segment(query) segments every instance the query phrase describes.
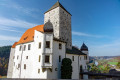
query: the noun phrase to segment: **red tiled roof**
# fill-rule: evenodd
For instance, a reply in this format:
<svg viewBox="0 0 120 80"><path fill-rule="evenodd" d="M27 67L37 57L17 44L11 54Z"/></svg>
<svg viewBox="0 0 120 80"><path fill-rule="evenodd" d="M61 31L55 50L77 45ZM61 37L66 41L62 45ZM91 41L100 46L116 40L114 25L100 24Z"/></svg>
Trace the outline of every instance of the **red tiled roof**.
<svg viewBox="0 0 120 80"><path fill-rule="evenodd" d="M13 47L14 49L17 44L17 42L16 42L12 45L12 49Z"/></svg>
<svg viewBox="0 0 120 80"><path fill-rule="evenodd" d="M20 40L19 40L17 44L20 44L33 41L34 39L34 34L35 30L42 32L44 32L44 25L39 25L37 26L36 26L27 30L22 36Z"/></svg>

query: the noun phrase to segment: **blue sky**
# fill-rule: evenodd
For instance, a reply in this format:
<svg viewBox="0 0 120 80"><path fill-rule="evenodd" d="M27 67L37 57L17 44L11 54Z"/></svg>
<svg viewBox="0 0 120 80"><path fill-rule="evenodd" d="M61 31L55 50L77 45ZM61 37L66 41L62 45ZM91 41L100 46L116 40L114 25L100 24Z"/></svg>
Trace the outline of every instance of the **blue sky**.
<svg viewBox="0 0 120 80"><path fill-rule="evenodd" d="M60 0L61 4L72 14L72 41L73 45L80 47L84 41L85 43L89 48L89 52L91 56L113 56L120 55L120 0ZM28 29L37 25L39 25L43 24L44 18L44 12L46 12L50 7L58 1L56 0L0 0L0 46L11 45L16 41L18 41L24 32Z"/></svg>

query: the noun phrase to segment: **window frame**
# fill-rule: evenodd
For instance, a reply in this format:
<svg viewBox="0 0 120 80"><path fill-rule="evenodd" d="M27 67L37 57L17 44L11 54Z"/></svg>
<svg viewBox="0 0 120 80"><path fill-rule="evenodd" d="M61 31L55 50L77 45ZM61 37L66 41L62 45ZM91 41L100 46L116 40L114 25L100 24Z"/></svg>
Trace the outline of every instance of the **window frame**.
<svg viewBox="0 0 120 80"><path fill-rule="evenodd" d="M50 55L45 55L45 63L50 63Z"/></svg>
<svg viewBox="0 0 120 80"><path fill-rule="evenodd" d="M46 41L46 46L44 47L49 48L50 48L51 44L50 46L50 41Z"/></svg>
<svg viewBox="0 0 120 80"><path fill-rule="evenodd" d="M26 64L24 64L24 69L26 69Z"/></svg>
<svg viewBox="0 0 120 80"><path fill-rule="evenodd" d="M26 45L24 45L24 52L26 49Z"/></svg>
<svg viewBox="0 0 120 80"><path fill-rule="evenodd" d="M41 48L41 42L39 42L39 46L38 46L40 50Z"/></svg>
<svg viewBox="0 0 120 80"><path fill-rule="evenodd" d="M28 50L31 50L31 44L28 44Z"/></svg>
<svg viewBox="0 0 120 80"><path fill-rule="evenodd" d="M63 44L59 43L59 49L62 49L62 45Z"/></svg>
<svg viewBox="0 0 120 80"><path fill-rule="evenodd" d="M72 61L74 61L74 56L72 56Z"/></svg>

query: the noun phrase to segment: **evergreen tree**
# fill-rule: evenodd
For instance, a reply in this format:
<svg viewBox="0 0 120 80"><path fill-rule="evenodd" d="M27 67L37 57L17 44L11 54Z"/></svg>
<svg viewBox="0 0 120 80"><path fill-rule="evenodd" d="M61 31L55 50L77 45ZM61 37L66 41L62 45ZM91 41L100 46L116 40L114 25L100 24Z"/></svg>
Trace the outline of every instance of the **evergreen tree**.
<svg viewBox="0 0 120 80"><path fill-rule="evenodd" d="M61 71L61 78L64 79L71 79L72 73L72 65L71 67L72 62L71 59L67 58L65 58L62 60Z"/></svg>

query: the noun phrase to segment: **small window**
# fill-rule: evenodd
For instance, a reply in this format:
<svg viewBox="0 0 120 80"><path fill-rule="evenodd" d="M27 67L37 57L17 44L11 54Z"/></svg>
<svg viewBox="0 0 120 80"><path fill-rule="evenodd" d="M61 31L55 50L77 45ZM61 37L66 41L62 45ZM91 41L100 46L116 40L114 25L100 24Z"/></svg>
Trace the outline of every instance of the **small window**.
<svg viewBox="0 0 120 80"><path fill-rule="evenodd" d="M45 57L45 63L49 63L49 56L47 54Z"/></svg>
<svg viewBox="0 0 120 80"><path fill-rule="evenodd" d="M87 61L87 57L86 55L86 59Z"/></svg>
<svg viewBox="0 0 120 80"><path fill-rule="evenodd" d="M50 41L46 41L46 48L50 48Z"/></svg>
<svg viewBox="0 0 120 80"><path fill-rule="evenodd" d="M31 44L28 44L28 50L32 49L31 48Z"/></svg>
<svg viewBox="0 0 120 80"><path fill-rule="evenodd" d="M17 60L19 57L20 56L17 56Z"/></svg>
<svg viewBox="0 0 120 80"><path fill-rule="evenodd" d="M15 56L13 56L13 59L15 59Z"/></svg>
<svg viewBox="0 0 120 80"><path fill-rule="evenodd" d="M15 63L14 61L14 65L15 67Z"/></svg>
<svg viewBox="0 0 120 80"><path fill-rule="evenodd" d="M18 68L20 68L20 64L18 64Z"/></svg>
<svg viewBox="0 0 120 80"><path fill-rule="evenodd" d="M40 61L41 56L39 54L39 63Z"/></svg>
<svg viewBox="0 0 120 80"><path fill-rule="evenodd" d="M61 62L61 56L59 56L59 62Z"/></svg>
<svg viewBox="0 0 120 80"><path fill-rule="evenodd" d="M40 73L40 69L38 69L38 73Z"/></svg>
<svg viewBox="0 0 120 80"><path fill-rule="evenodd" d="M26 64L24 64L24 69L26 69Z"/></svg>
<svg viewBox="0 0 120 80"><path fill-rule="evenodd" d="M20 52L22 50L22 46L20 46L19 49Z"/></svg>
<svg viewBox="0 0 120 80"><path fill-rule="evenodd" d="M72 56L72 60L74 61L74 56Z"/></svg>
<svg viewBox="0 0 120 80"><path fill-rule="evenodd" d="M26 59L28 59L28 56L26 56Z"/></svg>
<svg viewBox="0 0 120 80"><path fill-rule="evenodd" d="M80 59L81 61L81 56Z"/></svg>
<svg viewBox="0 0 120 80"><path fill-rule="evenodd" d="M84 60L86 60L86 56L84 56Z"/></svg>
<svg viewBox="0 0 120 80"><path fill-rule="evenodd" d="M26 48L26 45L24 45L24 52Z"/></svg>
<svg viewBox="0 0 120 80"><path fill-rule="evenodd" d="M63 44L59 43L59 49L62 49L62 45Z"/></svg>
<svg viewBox="0 0 120 80"><path fill-rule="evenodd" d="M39 42L39 50L41 47L41 42Z"/></svg>

